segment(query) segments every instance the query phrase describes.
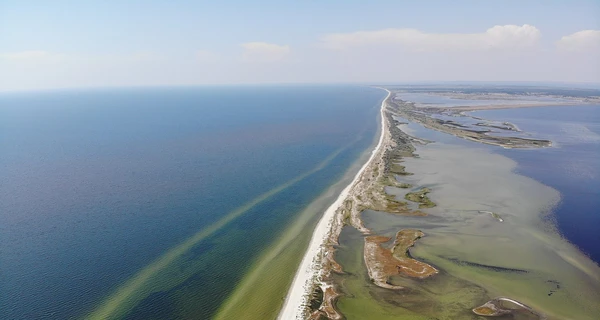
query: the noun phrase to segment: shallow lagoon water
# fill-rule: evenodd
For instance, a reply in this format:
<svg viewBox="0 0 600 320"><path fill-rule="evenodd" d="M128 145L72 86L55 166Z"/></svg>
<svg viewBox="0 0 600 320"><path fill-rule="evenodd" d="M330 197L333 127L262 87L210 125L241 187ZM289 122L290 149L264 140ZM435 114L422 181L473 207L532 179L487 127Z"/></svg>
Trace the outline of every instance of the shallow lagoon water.
<svg viewBox="0 0 600 320"><path fill-rule="evenodd" d="M347 231L343 233L340 250L340 263L349 269L349 274L340 276L346 295L340 299L340 311L349 313L348 319L358 319L365 315L358 306L373 308L381 305L381 318L405 315L416 319L434 317L441 319L477 319L469 310L497 296L506 296L520 301L547 315L551 319L594 319L600 312L600 267L562 237L555 223L565 198L558 190L523 175L522 164L506 156L508 152L522 153L532 157L546 150L508 150L479 144L427 129L417 124L410 123L401 126L407 133L436 142L417 148L418 157L405 159L406 170L415 175L401 177L399 181L432 189L428 196L439 206L426 210L428 217L405 217L370 211L363 213L366 225L378 234L393 236L398 230L406 228L419 228L426 234L411 251L411 255L441 269L440 275L424 280L392 279L409 288L395 292L376 287L368 279L362 258L362 236L356 232ZM500 222L483 210L498 213L504 221ZM401 198L405 191L396 189L391 192ZM588 207L586 212L593 215L594 209ZM494 120L504 121L501 115ZM368 300L375 298L378 304ZM590 221L580 220L584 225Z"/></svg>
<svg viewBox="0 0 600 320"><path fill-rule="evenodd" d="M523 132L515 135L510 132L495 135L519 136L527 138L550 139L554 147L531 150L507 149L481 145L424 128L418 124L408 123L402 127L413 135L431 140L481 148L506 156L517 162L515 172L528 176L559 191L562 199L553 210L553 217L556 221L559 232L567 239L600 264L600 216L597 209L600 205L600 141L600 106L584 105L585 106L549 107L478 111L468 113L474 116L499 122L508 122L516 124ZM461 122L463 118L453 116L453 120Z"/></svg>
<svg viewBox="0 0 600 320"><path fill-rule="evenodd" d="M429 106L441 106L445 107L468 106L478 106L496 104L494 105L507 104L524 104L543 101L554 101L558 100L557 98L535 97L522 96L517 99L506 100L498 99L480 99L476 100L468 99L462 99L430 93L406 92L396 95L402 100L414 102L418 104Z"/></svg>
<svg viewBox="0 0 600 320"><path fill-rule="evenodd" d="M495 120L502 119L516 124L526 132L532 132L535 136L549 138L556 147L526 152L519 150L503 149L496 151L518 162L517 172L535 179L561 192L561 201L553 212L560 233L592 258L596 263L600 264L600 197L600 105L586 105L585 106L551 107L506 110L484 111L472 113L475 115Z"/></svg>

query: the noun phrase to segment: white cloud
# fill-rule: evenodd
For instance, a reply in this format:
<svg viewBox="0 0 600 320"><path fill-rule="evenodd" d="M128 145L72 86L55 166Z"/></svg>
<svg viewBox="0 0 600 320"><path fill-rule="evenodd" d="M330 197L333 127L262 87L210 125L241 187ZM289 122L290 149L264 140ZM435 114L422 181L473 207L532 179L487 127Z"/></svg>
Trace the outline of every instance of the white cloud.
<svg viewBox="0 0 600 320"><path fill-rule="evenodd" d="M159 85L234 83L326 82L359 82L440 81L581 81L600 82L600 60L599 31L585 30L557 39L540 39L540 31L531 25L507 25L493 27L479 33L429 33L413 29L389 29L325 35L317 40L319 45L295 46L292 51L290 46L261 42L251 42L223 51L215 51L209 47L194 51L178 52L169 54L149 51L110 53L56 52L40 50L13 52L0 52L0 91L26 89L95 86ZM547 47L555 42L557 48Z"/></svg>
<svg viewBox="0 0 600 320"><path fill-rule="evenodd" d="M287 45L280 45L263 42L249 42L249 43L240 44L244 50L243 55L243 61L260 62L279 61L284 59L290 52L290 47Z"/></svg>
<svg viewBox="0 0 600 320"><path fill-rule="evenodd" d="M507 49L529 47L536 45L540 37L540 32L536 27L526 24L522 26L511 25L495 26L482 33L461 34L457 33L427 33L414 29L387 29L375 31L362 31L351 33L342 33L325 35L321 40L326 47L333 49L345 49L357 47L380 45L391 46L398 46L409 51L480 50L507 48Z"/></svg>
<svg viewBox="0 0 600 320"><path fill-rule="evenodd" d="M593 51L600 50L600 30L583 30L563 37L555 43L560 50L582 52L589 51Z"/></svg>

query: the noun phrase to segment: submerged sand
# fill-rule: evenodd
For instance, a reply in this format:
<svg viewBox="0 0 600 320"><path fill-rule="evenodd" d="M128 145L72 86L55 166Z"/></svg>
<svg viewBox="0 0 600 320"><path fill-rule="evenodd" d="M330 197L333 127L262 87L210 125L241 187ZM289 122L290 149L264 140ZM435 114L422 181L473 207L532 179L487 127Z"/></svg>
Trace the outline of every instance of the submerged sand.
<svg viewBox="0 0 600 320"><path fill-rule="evenodd" d="M434 317L441 319L478 319L474 313L469 316L466 312L498 297L513 299L530 307L547 319L595 319L600 312L600 268L575 247L560 237L553 227L550 213L561 197L557 191L534 180L514 173L517 164L510 159L490 152L489 148L468 147L440 142L417 147L418 158L406 158L404 165L413 175L402 177L402 181L416 185L427 185L431 190L430 197L438 206L427 210L428 217L396 217L383 212L366 211L363 215L366 227L379 234L390 235L400 228L417 228L426 234L411 251L411 255L440 269L441 274L420 282L398 279L392 284L408 287L409 291L399 292L383 291L364 281L360 290L368 290L369 299L375 299L382 309L397 316L411 316L415 319ZM340 298L340 311L350 319L360 317L359 313L346 306L362 303L350 280L343 276L347 283L343 286L348 296ZM521 315L515 319L537 319L536 314ZM485 212L493 212L502 218L502 222ZM346 267L346 261L340 260L341 265ZM405 192L398 190L398 198Z"/></svg>
<svg viewBox="0 0 600 320"><path fill-rule="evenodd" d="M552 319L594 319L600 312L600 268L560 236L553 227L550 212L561 198L557 191L534 180L514 173L516 162L481 147L438 143L417 146L418 157L407 157L402 164L411 175L398 175L398 181L386 187L387 193L397 195L396 199L410 198L410 190L402 190L399 185L427 187L427 195L437 206L423 209L428 215L424 217L394 216L388 213L365 210L362 221L359 213L364 209L382 210L372 205L358 210L347 203L349 198L358 204L363 191L358 187L379 170L384 154L380 149L391 146L388 123L382 112L382 133L378 146L353 181L327 211L317 227L279 318L284 319L300 319L308 317L308 301L316 283L325 296L320 312L315 317L340 318L393 318L409 316L413 319L478 319L472 310L499 297L505 297L532 308L536 312L526 316L517 312L507 316L522 319L545 317ZM380 248L379 244L400 229L418 229L427 234L410 253L412 257L441 271L423 280L410 280L400 275L386 280L393 272L387 272L379 281L389 285L374 283L374 277L356 277L356 273L336 276L336 282L331 282L330 271L356 270L357 265L338 264L333 258L335 251L333 247L344 223L344 215L335 212L347 213L348 223L362 233L363 243L372 245L374 253ZM366 275L369 262L366 258L358 268ZM346 250L362 252L363 248L355 246ZM340 285L342 294L337 303L339 292ZM381 256L388 256L387 252L381 251ZM408 127L400 126L402 130L408 131Z"/></svg>
<svg viewBox="0 0 600 320"><path fill-rule="evenodd" d="M323 270L322 266L328 255L333 255L328 245L333 234L336 238L339 233L339 228L344 224L340 220L339 209L343 207L346 199L355 195L356 189L355 187L363 175L382 154L382 148L389 143L386 136L384 111L387 99L391 96L391 92L387 90L388 94L382 102L380 115L382 121L380 138L370 157L356 175L351 183L344 189L336 200L325 212L315 229L307 250L297 271L281 311L277 319L304 319L307 315L308 301L316 283L320 281L320 285L324 292L331 291L331 287L327 284L321 281L323 271L327 272L330 270ZM358 222L360 227L362 223ZM335 269L336 265L331 268Z"/></svg>
<svg viewBox="0 0 600 320"><path fill-rule="evenodd" d="M471 148L455 145L436 143L417 148L418 158L410 158L405 161L407 169L415 174L406 179L410 182L429 185L432 190L431 198L439 205L427 212L439 219L434 223L424 221L420 227L430 236L421 239L416 254L453 275L473 282L486 289L491 297L504 296L518 300L547 315L551 318L562 319L594 319L595 315L600 314L600 268L556 232L551 220L551 210L561 198L557 191L534 180L514 173L516 162L483 148ZM480 211L491 211L502 217L502 222Z"/></svg>

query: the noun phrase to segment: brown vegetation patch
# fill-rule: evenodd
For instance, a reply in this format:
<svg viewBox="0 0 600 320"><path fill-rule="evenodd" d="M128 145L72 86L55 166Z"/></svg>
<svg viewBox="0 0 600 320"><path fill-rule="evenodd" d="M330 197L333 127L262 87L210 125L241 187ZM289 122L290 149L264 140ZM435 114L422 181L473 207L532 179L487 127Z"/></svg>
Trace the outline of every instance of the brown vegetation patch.
<svg viewBox="0 0 600 320"><path fill-rule="evenodd" d="M321 288L322 296L312 300L308 313L310 319L342 319L343 317L335 308L335 302L339 294L331 276L331 272L342 273L342 266L335 261L335 246L339 244L339 236L344 225L350 225L365 235L371 234L371 230L365 227L360 216L363 211L367 209L395 214L418 216L425 216L425 212L410 209L407 203L386 192L386 187L412 188L412 185L398 181L398 177L411 175L401 163L403 157L414 156L415 149L411 142L414 138L409 136L397 127L398 121L394 120L391 112L385 108L384 115L383 139L381 147L373 160L365 169L356 183L352 185L348 196L337 211L331 227L331 232L326 242L323 254L320 262L320 269L317 285ZM408 276L421 278L437 272L431 266L411 258L407 254L394 256L394 251L401 247L395 243L393 249L383 248L381 244L392 239L386 237L370 236L365 239L365 260L372 279L380 286L388 288L401 288L387 283L389 276L401 274ZM385 104L389 104L389 97Z"/></svg>
<svg viewBox="0 0 600 320"><path fill-rule="evenodd" d="M401 262L399 270L399 273L412 277L421 278L425 278L437 273L438 270L426 263L414 259L409 256L409 248L413 246L418 239L424 236L423 231L412 229L405 229L398 232L391 252L396 259Z"/></svg>
<svg viewBox="0 0 600 320"><path fill-rule="evenodd" d="M335 303L338 297L339 297L339 293L335 291L334 287L327 287L323 293L323 300L322 304L319 309L311 313L309 320L331 319L336 320L344 318L335 308Z"/></svg>
<svg viewBox="0 0 600 320"><path fill-rule="evenodd" d="M510 298L504 297L497 297L476 308L472 309L474 313L481 316L494 317L512 314L517 311L521 313L521 315L528 314L531 318L544 319L545 317L530 307L516 300Z"/></svg>
<svg viewBox="0 0 600 320"><path fill-rule="evenodd" d="M364 258L366 263L369 275L376 285L386 288L393 289L401 289L402 287L393 285L389 283L389 278L394 275L400 275L422 279L435 274L438 272L435 268L425 263L412 258L408 255L408 248L414 245L415 241L424 235L421 231L412 229L406 229L398 232L393 247L390 249L383 247L382 244L392 239L384 236L369 236L365 238Z"/></svg>
<svg viewBox="0 0 600 320"><path fill-rule="evenodd" d="M483 306L473 309L473 312L479 315L488 316L492 316L496 314L496 311L486 306Z"/></svg>

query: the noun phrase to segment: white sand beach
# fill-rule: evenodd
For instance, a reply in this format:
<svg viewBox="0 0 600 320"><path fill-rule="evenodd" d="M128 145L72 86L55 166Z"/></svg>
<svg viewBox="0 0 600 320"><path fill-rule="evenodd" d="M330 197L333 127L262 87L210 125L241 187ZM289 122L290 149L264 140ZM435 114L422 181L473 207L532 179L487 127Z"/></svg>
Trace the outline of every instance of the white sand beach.
<svg viewBox="0 0 600 320"><path fill-rule="evenodd" d="M388 94L382 102L380 110L381 124L380 137L377 145L368 160L361 168L352 181L340 194L336 200L324 213L317 225L305 254L297 271L282 308L277 319L303 319L306 313L308 301L315 282L319 281L320 261L322 256L328 253L325 249L325 245L330 236L337 212L347 198L352 196L353 186L359 181L361 176L378 155L381 155L380 150L384 144L385 128L385 120L384 111L386 102L392 93L386 89Z"/></svg>

